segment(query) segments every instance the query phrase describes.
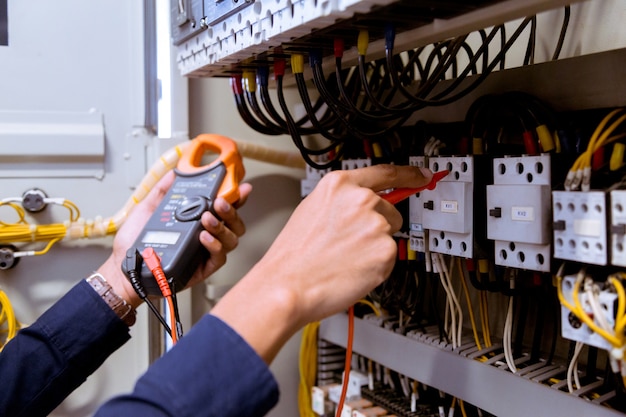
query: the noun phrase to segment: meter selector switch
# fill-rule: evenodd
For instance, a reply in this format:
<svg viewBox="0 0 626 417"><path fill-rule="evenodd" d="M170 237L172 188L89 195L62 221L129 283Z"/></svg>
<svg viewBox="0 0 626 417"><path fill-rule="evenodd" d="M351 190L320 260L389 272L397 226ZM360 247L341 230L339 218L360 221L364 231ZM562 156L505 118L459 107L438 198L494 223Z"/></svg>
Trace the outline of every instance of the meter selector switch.
<svg viewBox="0 0 626 417"><path fill-rule="evenodd" d="M181 204L176 210L174 214L176 220L183 222L195 221L199 220L204 212L209 210L209 201L205 197L201 196L196 196L189 198L185 199Z"/></svg>

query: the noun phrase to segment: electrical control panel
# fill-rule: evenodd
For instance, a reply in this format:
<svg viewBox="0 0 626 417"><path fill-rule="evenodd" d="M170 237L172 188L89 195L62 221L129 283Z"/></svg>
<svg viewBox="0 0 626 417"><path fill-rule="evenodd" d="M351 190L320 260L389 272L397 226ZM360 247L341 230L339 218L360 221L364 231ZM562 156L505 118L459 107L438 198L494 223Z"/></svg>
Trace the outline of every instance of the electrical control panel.
<svg viewBox="0 0 626 417"><path fill-rule="evenodd" d="M423 228L429 230L429 250L434 252L463 257L469 257L473 256L474 174L474 159L470 156L464 157L429 157L429 168L435 172L445 169L451 173L440 181L436 189L431 191L426 190L421 193L423 212L422 216Z"/></svg>
<svg viewBox="0 0 626 417"><path fill-rule="evenodd" d="M480 29L502 20L520 17L565 4L566 0L534 0L525 2L524 7L502 0L451 0L444 2L405 0L335 0L331 1L309 0L183 0L172 2L171 17L175 45L177 45L177 63L182 75L197 77L229 76L232 72L263 61L271 64L276 53L274 49L295 50L321 46L320 41L352 32L355 38L348 43L348 55L356 60L356 29L366 27L381 27L390 22L396 24L403 37L396 42L400 48L419 43L432 42L434 33L441 32L444 38ZM383 33L372 34L372 49L380 54L384 47ZM332 61L332 41L323 50L323 55Z"/></svg>
<svg viewBox="0 0 626 417"><path fill-rule="evenodd" d="M487 185L487 237L495 241L495 263L499 265L546 272L550 270L551 244L551 202L550 155L497 158L493 161L494 185Z"/></svg>
<svg viewBox="0 0 626 417"><path fill-rule="evenodd" d="M553 218L554 258L582 262L597 265L606 265L608 261L606 193L602 191L577 192L559 191L553 191L552 195L553 203Z"/></svg>

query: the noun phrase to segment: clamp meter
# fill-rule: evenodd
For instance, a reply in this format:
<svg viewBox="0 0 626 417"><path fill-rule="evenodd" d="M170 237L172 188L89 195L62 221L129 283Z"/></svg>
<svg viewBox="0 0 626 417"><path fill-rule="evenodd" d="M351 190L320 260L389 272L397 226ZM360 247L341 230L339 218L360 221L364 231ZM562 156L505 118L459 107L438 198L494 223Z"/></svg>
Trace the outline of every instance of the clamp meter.
<svg viewBox="0 0 626 417"><path fill-rule="evenodd" d="M174 170L175 179L171 187L144 227L133 246L141 253L145 248L152 247L161 260L161 266L174 291L181 291L186 285L199 265L208 259L209 253L199 241L199 235L203 228L200 219L205 210L213 212L213 203L218 196L233 204L240 198L238 184L245 174L242 160L234 141L226 137L212 134L204 134L193 139L191 144L184 150ZM148 267L144 264L139 272L139 278L148 295L162 295L159 286ZM201 166L203 156L208 152L219 154L218 158L207 165ZM128 277L129 273L124 263L121 268Z"/></svg>

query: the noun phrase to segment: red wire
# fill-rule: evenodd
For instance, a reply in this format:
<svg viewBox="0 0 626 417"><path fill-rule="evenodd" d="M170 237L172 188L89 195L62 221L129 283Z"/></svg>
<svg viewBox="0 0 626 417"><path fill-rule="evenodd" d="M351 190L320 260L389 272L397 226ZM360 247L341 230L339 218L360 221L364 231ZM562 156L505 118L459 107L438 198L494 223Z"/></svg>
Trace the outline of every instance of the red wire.
<svg viewBox="0 0 626 417"><path fill-rule="evenodd" d="M170 322L172 343L176 344L178 340L178 337L176 329L176 318L174 305L173 301L173 297L171 295L167 297L166 296L167 303L168 301L168 306L170 317Z"/></svg>
<svg viewBox="0 0 626 417"><path fill-rule="evenodd" d="M336 417L340 417L341 415L346 396L349 379L351 365L352 347L353 343L354 327L354 308L352 305L348 310L348 336L346 350L345 360L344 375L341 396L338 404L336 413Z"/></svg>
<svg viewBox="0 0 626 417"><path fill-rule="evenodd" d="M171 330L170 335L175 345L178 339L176 329L176 317L172 293L168 282L161 265L161 260L152 247L146 247L142 253L143 258L146 265L149 268L156 280L163 296L167 300L170 317L170 326Z"/></svg>

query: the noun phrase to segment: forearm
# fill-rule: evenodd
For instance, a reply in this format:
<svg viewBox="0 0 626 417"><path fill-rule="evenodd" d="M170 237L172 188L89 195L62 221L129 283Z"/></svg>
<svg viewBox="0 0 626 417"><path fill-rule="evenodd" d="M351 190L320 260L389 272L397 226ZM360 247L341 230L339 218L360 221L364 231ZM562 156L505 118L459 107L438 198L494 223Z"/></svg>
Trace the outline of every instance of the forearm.
<svg viewBox="0 0 626 417"><path fill-rule="evenodd" d="M47 415L90 375L99 367L106 358L130 338L128 328L102 300L86 282L82 281L47 311L32 325L20 331L16 337L8 343L0 355L0 374L5 381L9 381L0 392L0 415L29 416Z"/></svg>
<svg viewBox="0 0 626 417"><path fill-rule="evenodd" d="M97 417L132 415L151 417L176 415L182 417L213 416L218 417L262 416L274 406L278 399L278 387L267 366L249 345L231 328L215 316L206 315L180 340L176 346L155 362L139 380L131 394L115 398L102 406L97 413Z"/></svg>
<svg viewBox="0 0 626 417"><path fill-rule="evenodd" d="M261 261L225 295L215 307L211 310L211 314L217 316L237 332L257 353L267 364L271 363L280 349L295 332L303 325L296 313L297 296L291 288L280 284L279 274L286 274L285 270L278 270L274 268L267 262Z"/></svg>

